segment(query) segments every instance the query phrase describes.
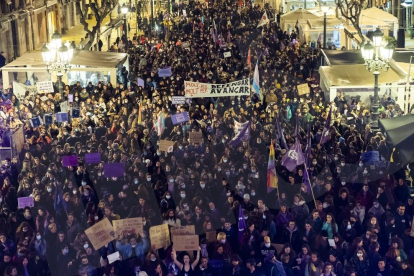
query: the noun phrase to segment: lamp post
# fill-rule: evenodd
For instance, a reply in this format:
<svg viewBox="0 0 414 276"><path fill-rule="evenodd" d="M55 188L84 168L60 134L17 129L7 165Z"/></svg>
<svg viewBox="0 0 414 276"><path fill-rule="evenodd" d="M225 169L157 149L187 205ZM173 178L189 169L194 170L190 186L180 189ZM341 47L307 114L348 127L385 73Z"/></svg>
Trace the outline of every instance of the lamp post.
<svg viewBox="0 0 414 276"><path fill-rule="evenodd" d="M128 25L127 18L126 16L129 11L128 5L127 7L125 4L125 2L121 8L121 13L123 14L124 18L124 22L125 38L124 42L125 48L125 52L127 52L128 46Z"/></svg>
<svg viewBox="0 0 414 276"><path fill-rule="evenodd" d="M381 69L385 71L389 70L389 62L392 56L394 50L394 46L390 43L385 46L382 45L383 34L378 27L373 34L372 44L368 41L361 49L362 56L365 61L365 66L370 72L373 71L375 81L374 86L374 95L372 103L372 107L371 118L372 118L371 127L374 131L378 129L379 110L378 82L379 70Z"/></svg>
<svg viewBox="0 0 414 276"><path fill-rule="evenodd" d="M326 36L327 22L327 13L329 9L329 5L328 7L325 2L322 6L321 4L321 9L324 14L324 18L323 33L323 48L326 49L326 38L327 34Z"/></svg>
<svg viewBox="0 0 414 276"><path fill-rule="evenodd" d="M52 35L50 44L46 44L41 48L42 57L45 62L47 66L47 72L50 74L55 71L58 79L58 89L62 99L64 95L63 96L62 76L67 73L70 69L70 61L73 59L74 49L68 40L68 42L62 45L62 37L57 31Z"/></svg>

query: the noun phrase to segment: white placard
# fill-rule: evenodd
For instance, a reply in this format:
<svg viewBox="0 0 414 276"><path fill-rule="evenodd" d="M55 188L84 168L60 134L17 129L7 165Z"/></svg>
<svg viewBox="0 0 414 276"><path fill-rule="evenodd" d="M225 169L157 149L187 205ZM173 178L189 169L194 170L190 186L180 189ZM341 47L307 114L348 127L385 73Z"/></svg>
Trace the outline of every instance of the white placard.
<svg viewBox="0 0 414 276"><path fill-rule="evenodd" d="M52 81L45 81L43 82L38 82L36 83L37 87L38 93L52 93L54 92L53 85Z"/></svg>
<svg viewBox="0 0 414 276"><path fill-rule="evenodd" d="M69 110L69 105L67 101L63 101L65 102L60 103L60 106L61 112L68 112Z"/></svg>
<svg viewBox="0 0 414 276"><path fill-rule="evenodd" d="M329 245L333 247L334 246L336 245L335 240L333 239L328 239Z"/></svg>
<svg viewBox="0 0 414 276"><path fill-rule="evenodd" d="M224 57L226 58L231 57L231 52L229 51L225 52L224 53Z"/></svg>
<svg viewBox="0 0 414 276"><path fill-rule="evenodd" d="M120 260L120 256L118 251L109 255L107 255L108 260L109 264L111 264L116 261Z"/></svg>

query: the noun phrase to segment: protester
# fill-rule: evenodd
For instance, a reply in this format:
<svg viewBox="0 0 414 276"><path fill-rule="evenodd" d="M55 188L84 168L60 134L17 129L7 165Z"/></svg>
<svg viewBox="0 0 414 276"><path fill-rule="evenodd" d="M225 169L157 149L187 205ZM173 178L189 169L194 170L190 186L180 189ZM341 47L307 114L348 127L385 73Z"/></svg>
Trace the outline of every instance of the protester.
<svg viewBox="0 0 414 276"><path fill-rule="evenodd" d="M128 45L130 67L119 72L117 84L80 82L65 87L63 98L52 93L44 100L29 94L19 102L11 90L4 90L0 101L6 117L4 127L23 125L24 141L18 145L21 149L13 159L5 158L0 168L0 275L91 275L190 276L233 275L237 276L258 275L339 275L412 275L414 241L410 234L414 206L406 173L388 147L383 133L372 131L367 122L369 109L340 95L330 103L319 87L317 68L320 51L309 47L296 32L283 32L276 21L262 22L265 12L270 19L273 13L269 7L226 1L201 4L191 1L187 4L173 5L180 15L172 21L161 15L156 18L157 30L151 37L137 36ZM254 78L251 95L185 99L185 103L176 104L174 96L185 96L185 81L220 84ZM166 224L169 228L193 226L201 247L195 252L175 252L174 243L158 249L151 242L151 227ZM143 232L113 234L113 241L96 249L84 231L106 219L111 223L121 219L142 217ZM31 119L59 113L63 102L71 97L70 109L79 110L79 117L69 116L68 120L38 123ZM107 164L124 163L125 173L108 177ZM378 150L382 162L365 162L362 153ZM33 205L19 208L17 198L33 198ZM187 111L188 121L176 123L174 115ZM87 162L85 155L99 152L101 161ZM202 140L195 143L189 139L196 132L201 132ZM299 83L309 87L309 93L298 94ZM67 156L75 156L75 165L63 164ZM171 143L168 149L160 148L166 141ZM120 256L115 260L108 256L118 252ZM395 114L384 110L383 117Z"/></svg>

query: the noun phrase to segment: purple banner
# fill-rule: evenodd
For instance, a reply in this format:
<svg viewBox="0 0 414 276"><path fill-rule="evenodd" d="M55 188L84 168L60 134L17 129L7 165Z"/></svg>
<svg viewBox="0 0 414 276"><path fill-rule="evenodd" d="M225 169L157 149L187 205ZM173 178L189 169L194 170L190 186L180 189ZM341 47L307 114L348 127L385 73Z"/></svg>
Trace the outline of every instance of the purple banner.
<svg viewBox="0 0 414 276"><path fill-rule="evenodd" d="M89 154L85 154L85 163L89 164L93 164L100 163L101 161L101 154L99 153L87 153Z"/></svg>
<svg viewBox="0 0 414 276"><path fill-rule="evenodd" d="M173 114L171 118L172 118L172 121L174 125L189 121L188 113L186 112L182 112L184 113Z"/></svg>
<svg viewBox="0 0 414 276"><path fill-rule="evenodd" d="M62 165L65 167L73 166L77 166L78 164L78 159L77 155L72 155L68 156L63 156L62 159Z"/></svg>
<svg viewBox="0 0 414 276"><path fill-rule="evenodd" d="M160 67L158 70L158 76L161 77L170 77L172 74L171 67L166 67L162 69Z"/></svg>
<svg viewBox="0 0 414 276"><path fill-rule="evenodd" d="M104 163L103 168L104 166L104 176L107 177L119 177L124 175L124 169L125 171L124 164L125 163Z"/></svg>

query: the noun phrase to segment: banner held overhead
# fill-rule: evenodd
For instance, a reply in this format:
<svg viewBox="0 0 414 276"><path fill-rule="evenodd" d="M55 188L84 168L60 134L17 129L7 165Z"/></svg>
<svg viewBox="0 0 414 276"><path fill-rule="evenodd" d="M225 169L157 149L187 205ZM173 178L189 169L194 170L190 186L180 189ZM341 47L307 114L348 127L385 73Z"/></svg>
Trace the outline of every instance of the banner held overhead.
<svg viewBox="0 0 414 276"><path fill-rule="evenodd" d="M217 97L221 97L250 95L250 86L249 79L245 79L241 80L224 84L214 84L204 83L185 81L185 98L196 98Z"/></svg>

